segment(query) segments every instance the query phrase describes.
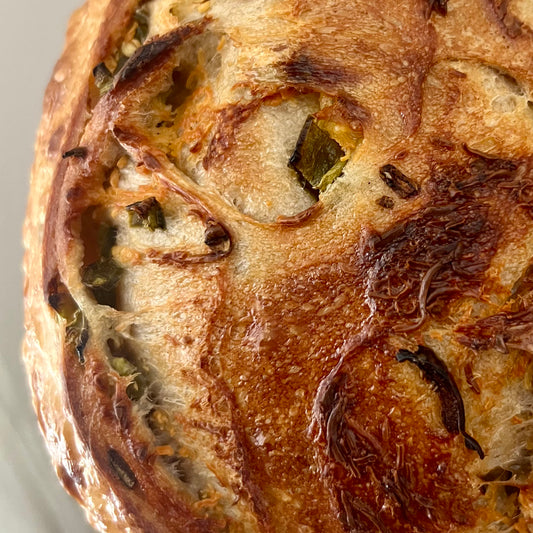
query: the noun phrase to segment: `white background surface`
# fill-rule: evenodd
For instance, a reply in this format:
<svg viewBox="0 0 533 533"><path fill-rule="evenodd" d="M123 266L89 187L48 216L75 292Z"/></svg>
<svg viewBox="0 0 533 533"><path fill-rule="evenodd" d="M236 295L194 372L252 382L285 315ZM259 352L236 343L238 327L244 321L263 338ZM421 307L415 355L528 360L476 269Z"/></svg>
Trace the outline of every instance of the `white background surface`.
<svg viewBox="0 0 533 533"><path fill-rule="evenodd" d="M20 350L23 332L22 317L22 256L21 229L24 215L35 132L40 118L44 89L62 49L67 21L71 12L81 4L83 0L0 0L0 138L0 429L0 532L6 533L92 533L77 505L60 487L49 461L30 403L27 382L21 363Z"/></svg>

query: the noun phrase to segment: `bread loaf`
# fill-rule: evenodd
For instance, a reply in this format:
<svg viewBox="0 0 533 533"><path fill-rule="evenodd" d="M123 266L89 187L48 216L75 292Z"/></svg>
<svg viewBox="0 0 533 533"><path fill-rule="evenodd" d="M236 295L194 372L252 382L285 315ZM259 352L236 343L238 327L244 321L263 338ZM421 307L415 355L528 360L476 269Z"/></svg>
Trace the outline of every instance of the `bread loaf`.
<svg viewBox="0 0 533 533"><path fill-rule="evenodd" d="M533 260L533 5L527 0L150 0L89 0L71 19L65 48L46 93L25 227L26 327L24 354L38 418L61 482L86 510L89 521L101 532L164 533L533 532Z"/></svg>

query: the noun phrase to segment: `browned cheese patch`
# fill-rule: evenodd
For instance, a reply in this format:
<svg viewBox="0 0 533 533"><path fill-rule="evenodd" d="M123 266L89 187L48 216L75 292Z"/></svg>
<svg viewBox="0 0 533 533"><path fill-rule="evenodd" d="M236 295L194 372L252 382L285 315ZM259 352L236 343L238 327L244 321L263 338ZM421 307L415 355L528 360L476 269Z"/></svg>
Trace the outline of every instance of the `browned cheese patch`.
<svg viewBox="0 0 533 533"><path fill-rule="evenodd" d="M317 425L322 475L333 494L339 518L348 530L363 531L375 529L380 532L413 531L413 526L422 529L457 527L467 527L474 522L469 509L477 496L475 490L458 494L453 488L456 483L466 483L467 475L463 470L466 459L465 454L454 453L452 438L429 424L406 397L413 397L415 384L405 380L387 349L356 348L345 355L321 383L314 405L314 419ZM423 440L416 435L425 435Z"/></svg>
<svg viewBox="0 0 533 533"><path fill-rule="evenodd" d="M366 284L366 295L369 308L376 317L378 330L392 327L395 332L412 332L421 326L431 313L444 318L450 302L459 297L480 298L486 272L496 251L502 233L509 223L508 213L521 208L520 193L524 186L522 178L524 163L494 159L477 158L467 167L445 167L437 171L427 184L427 192L431 205L423 208L386 231L370 238L361 258L361 264L367 273Z"/></svg>

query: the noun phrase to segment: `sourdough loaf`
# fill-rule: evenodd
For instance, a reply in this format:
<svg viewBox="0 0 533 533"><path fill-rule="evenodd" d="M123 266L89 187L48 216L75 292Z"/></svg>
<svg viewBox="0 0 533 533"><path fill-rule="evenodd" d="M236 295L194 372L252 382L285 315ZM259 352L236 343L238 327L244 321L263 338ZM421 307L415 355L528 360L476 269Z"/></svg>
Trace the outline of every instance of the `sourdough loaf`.
<svg viewBox="0 0 533 533"><path fill-rule="evenodd" d="M79 501L97 530L112 532L527 532L533 529L532 461L533 447L533 6L528 0L207 0L90 0L72 18L64 51L46 93L25 227L26 329L24 355L40 425L64 487Z"/></svg>

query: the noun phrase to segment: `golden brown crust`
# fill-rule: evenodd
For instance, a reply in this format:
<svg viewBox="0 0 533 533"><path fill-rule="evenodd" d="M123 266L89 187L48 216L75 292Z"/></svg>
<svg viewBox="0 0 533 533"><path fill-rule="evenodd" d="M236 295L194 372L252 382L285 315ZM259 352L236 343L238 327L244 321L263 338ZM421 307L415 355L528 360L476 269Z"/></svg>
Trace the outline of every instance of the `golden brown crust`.
<svg viewBox="0 0 533 533"><path fill-rule="evenodd" d="M46 94L25 228L26 324L25 357L40 423L64 487L86 508L89 519L100 531L189 532L311 532L315 531L446 532L527 531L533 526L532 472L531 260L533 256L533 104L533 11L522 0L410 0L403 2L273 0L188 2L92 0L73 16L64 52ZM340 171L324 185L311 182L302 170L303 132L312 123L342 151Z"/></svg>

